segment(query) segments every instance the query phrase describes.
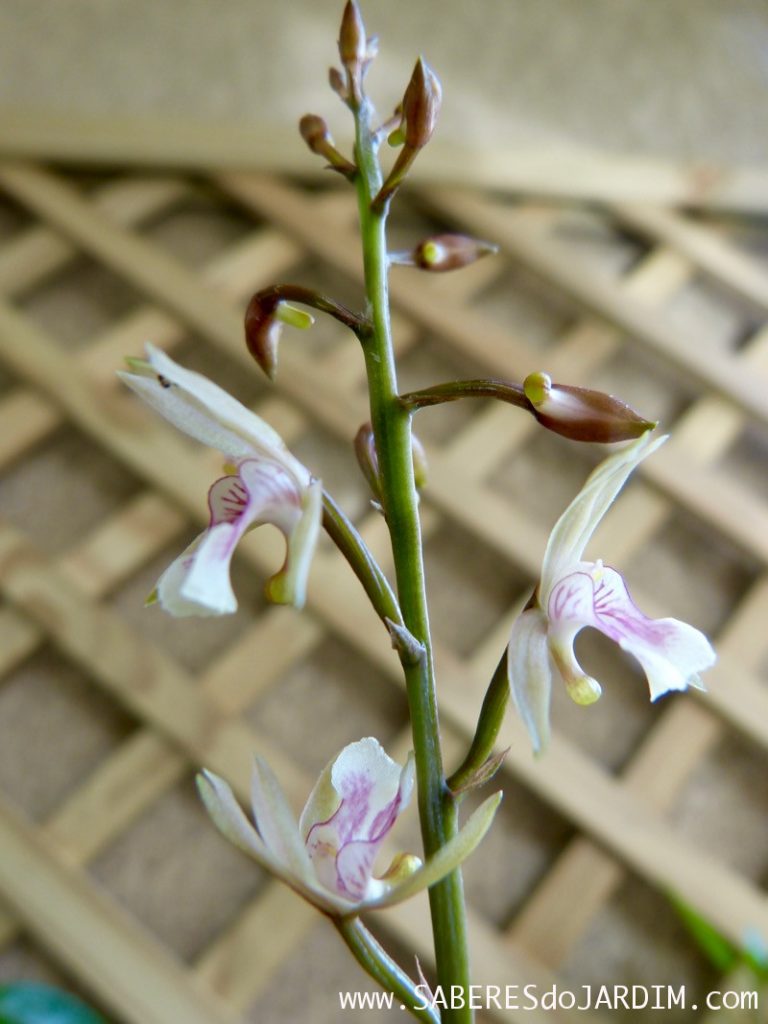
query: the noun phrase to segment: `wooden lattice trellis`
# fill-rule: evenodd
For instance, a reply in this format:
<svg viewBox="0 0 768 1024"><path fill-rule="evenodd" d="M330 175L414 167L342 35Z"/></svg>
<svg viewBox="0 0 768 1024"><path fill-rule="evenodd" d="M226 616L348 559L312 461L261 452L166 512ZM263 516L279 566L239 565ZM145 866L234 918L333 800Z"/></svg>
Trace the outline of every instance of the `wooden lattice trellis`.
<svg viewBox="0 0 768 1024"><path fill-rule="evenodd" d="M298 804L312 783L302 759L247 712L333 636L398 698L399 667L345 564L327 547L317 555L307 613L263 609L196 675L124 617L110 596L206 515L203 496L218 467L216 455L198 450L118 390L113 371L148 338L172 351L192 333L227 362L255 375L241 341L241 309L249 292L277 280L300 279L300 264L320 260L341 278L360 283L353 206L345 192L312 190L275 178L226 172L200 179L131 176L84 184L34 166L2 164L0 187L34 222L13 231L0 248L0 364L13 380L0 395L0 463L12 484L14 468L69 424L139 481L137 492L64 552L47 556L19 522L0 522L0 673L7 684L33 654L48 644L140 723L43 822L34 824L0 796L0 941L6 948L22 930L116 1018L137 1024L213 1024L262 1018L259 999L282 964L298 950L317 919L294 895L268 880L189 966L102 893L85 868L201 763L228 777L246 800L252 749L266 755ZM604 525L595 549L616 564L636 563L679 520L744 581L727 592L716 638L720 658L706 694L676 698L644 713L638 732L612 765L583 741L564 707L547 757L535 762L518 723L510 720L505 776L566 822L541 874L500 922L474 907L471 921L478 983L574 986L580 976L562 968L629 874L681 897L737 943L750 928L768 935L763 859L752 873L676 825L690 781L725 738L736 734L754 759L755 794L764 793L768 700L760 675L766 655L768 524L763 462L752 482L729 471L726 456L747 442L764 457L768 411L767 269L718 225L668 210L614 205L592 216L605 235L597 248L622 251L628 231L635 239L631 263L603 265L577 235L571 210L446 189L411 198L418 215L471 230L501 243L502 257L438 281L402 272L392 280L397 340L406 363L428 346L434 358L514 378L544 367L557 379L596 384L620 372L621 357L648 358L646 393L678 388L669 419L674 437L642 470ZM523 496L505 493L498 482L538 427L505 407L476 407L433 437L423 519L429 539L451 526L463 539L459 562L474 563L474 545L488 553L496 576L534 580L549 526ZM316 430L345 444L366 414L361 362L350 341L332 334L316 347L311 338L284 345L276 390L259 385L257 409L293 444ZM84 344L68 348L25 308L25 296L69 270L83 253L132 287L141 304ZM501 599L471 656L438 632L442 719L449 741L467 736L515 610ZM201 267L188 267L145 230L202 190L211 201L236 206L247 232ZM511 270L522 266L544 281L567 328L534 344L513 321L499 292ZM672 301L701 278L726 309L735 294L732 337L720 338L699 309L686 326L667 311ZM397 909L379 920L393 941L429 960L429 925L417 902ZM242 560L263 575L280 561L280 542L259 530L243 548ZM638 569L633 592L650 613L671 613L665 593ZM387 564L384 523L361 504L357 518L370 545ZM513 863L495 868L496 903L503 908ZM588 1013L519 1013L525 1021L589 1019ZM404 730L387 745L402 755L409 743ZM626 709L612 689L614 717Z"/></svg>

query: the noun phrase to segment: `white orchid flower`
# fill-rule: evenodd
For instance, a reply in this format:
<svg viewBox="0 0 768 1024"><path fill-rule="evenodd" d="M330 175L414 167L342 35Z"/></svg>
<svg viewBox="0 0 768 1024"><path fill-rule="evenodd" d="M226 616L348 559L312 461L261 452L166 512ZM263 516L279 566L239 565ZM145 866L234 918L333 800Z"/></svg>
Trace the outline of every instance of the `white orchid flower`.
<svg viewBox="0 0 768 1024"><path fill-rule="evenodd" d="M264 421L203 375L184 369L157 348L147 344L147 360L128 359L131 372L118 373L125 383L155 410L188 435L222 452L227 459L226 475L214 482L208 494L210 525L162 574L150 598L176 617L232 614L238 606L230 581L230 562L239 539L252 527L268 522L278 527L286 538L287 554L284 566L266 585L269 600L301 607L305 601L308 572L318 536L322 512L322 486L288 450L278 434Z"/></svg>
<svg viewBox="0 0 768 1024"><path fill-rule="evenodd" d="M389 757L375 738L368 737L347 746L324 769L311 793L298 823L276 778L264 760L256 756L252 789L254 825L247 819L226 782L207 770L198 776L198 789L215 824L228 839L326 914L344 916L396 904L443 878L473 851L489 827L501 796L500 792L487 799L467 821L461 831L425 864L413 855L399 854L380 878L373 875L374 864L382 843L409 801L415 781L412 755L402 767Z"/></svg>
<svg viewBox="0 0 768 1024"><path fill-rule="evenodd" d="M613 568L581 559L587 543L633 469L668 439L664 436L652 440L647 433L601 462L555 525L547 545L534 604L521 614L513 626L508 652L508 670L513 696L537 752L545 746L549 735L549 707L553 675L562 679L571 697L579 704L590 704L600 697L600 685L578 664L573 647L576 635L586 626L596 628L639 661L647 677L652 701L667 692L692 687L703 688L698 673L713 665L716 655L706 637L697 629L673 618L650 619L634 605L622 576Z"/></svg>

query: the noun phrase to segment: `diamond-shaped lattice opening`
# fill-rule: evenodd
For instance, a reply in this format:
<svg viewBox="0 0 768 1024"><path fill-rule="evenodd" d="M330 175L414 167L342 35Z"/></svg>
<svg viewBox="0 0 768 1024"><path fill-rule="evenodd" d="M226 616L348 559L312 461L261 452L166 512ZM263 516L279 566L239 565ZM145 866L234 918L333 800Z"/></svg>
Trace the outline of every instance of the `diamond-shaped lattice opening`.
<svg viewBox="0 0 768 1024"><path fill-rule="evenodd" d="M756 313L754 306L746 299L740 299L732 290L708 277L695 276L686 286L678 290L664 305L664 315L671 327L694 336L702 347L711 347L727 351L737 351L745 335L751 335L762 320Z"/></svg>
<svg viewBox="0 0 768 1024"><path fill-rule="evenodd" d="M651 616L670 615L691 623L713 636L722 628L732 610L751 585L758 569L751 559L693 515L679 511L622 569L632 592L637 596L642 593L641 604L654 605L642 608Z"/></svg>
<svg viewBox="0 0 768 1024"><path fill-rule="evenodd" d="M138 635L161 648L189 670L200 671L215 663L217 656L226 654L229 648L266 605L262 590L266 577L250 566L236 553L231 570L232 585L238 601L238 610L235 614L209 618L173 618L157 604L145 608L146 598L153 590L159 577L192 540L197 531L190 531L162 551L121 587L111 600L112 605L136 630Z"/></svg>
<svg viewBox="0 0 768 1024"><path fill-rule="evenodd" d="M543 429L537 429L525 442L522 447L500 461L486 481L492 491L511 500L516 507L528 513L543 530L550 528L578 492L601 454L593 448L579 445ZM510 410L511 416L518 410ZM510 530L515 527L510 521Z"/></svg>
<svg viewBox="0 0 768 1024"><path fill-rule="evenodd" d="M747 489L750 494L761 497L764 502L768 503L768 427L747 422L734 444L729 448L726 456L718 462L718 470Z"/></svg>
<svg viewBox="0 0 768 1024"><path fill-rule="evenodd" d="M142 304L143 296L129 281L90 256L78 254L49 280L29 289L24 296L22 307L33 322L69 349L78 350L115 327L115 322L135 311Z"/></svg>
<svg viewBox="0 0 768 1024"><path fill-rule="evenodd" d="M152 223L143 230L142 234L178 260L192 268L205 272L206 268L220 256L231 249L255 228L252 218L245 217L239 207L228 201L222 193L201 186L194 189L181 202L174 204L173 208L153 219Z"/></svg>
<svg viewBox="0 0 768 1024"><path fill-rule="evenodd" d="M41 820L53 814L66 798L82 783L133 729L133 721L76 668L55 651L46 646L0 684L0 788L30 816Z"/></svg>
<svg viewBox="0 0 768 1024"><path fill-rule="evenodd" d="M598 211L576 206L566 208L561 212L553 228L552 235L555 240L571 249L574 260L587 265L603 276L618 277L631 271L651 250L647 244L632 233L624 230Z"/></svg>
<svg viewBox="0 0 768 1024"><path fill-rule="evenodd" d="M470 805L483 799L496 789L503 788L504 797L495 816L492 828L464 865L467 899L474 910L499 927L505 927L523 907L527 898L547 873L574 831L567 820L541 801L531 792L508 775L498 776L476 797L469 801Z"/></svg>
<svg viewBox="0 0 768 1024"><path fill-rule="evenodd" d="M265 877L260 868L219 834L203 808L191 778L182 786L177 786L158 800L125 832L116 839L90 866L89 870L116 898L178 954L188 960L200 953L224 927L264 885Z"/></svg>
<svg viewBox="0 0 768 1024"><path fill-rule="evenodd" d="M659 422L661 430L668 430L683 413L697 394L681 374L672 373L651 353L625 340L616 355L603 364L592 374L577 383L614 395L625 402L645 418Z"/></svg>
<svg viewBox="0 0 768 1024"><path fill-rule="evenodd" d="M277 743L314 778L325 765L345 745L372 734L386 747L406 722L405 696L379 670L339 640L327 639L308 657L298 662L273 684L269 691L251 706L247 716L257 729Z"/></svg>
<svg viewBox="0 0 768 1024"><path fill-rule="evenodd" d="M500 558L499 554L477 537L453 524L445 523L425 544L425 558L432 625L435 638L458 655L470 655L502 615L520 598L530 582L524 574Z"/></svg>
<svg viewBox="0 0 768 1024"><path fill-rule="evenodd" d="M100 525L103 520L137 492L137 480L117 461L78 432L68 427L62 427L58 432L14 464L4 477L0 497L0 515L24 532L34 544L49 552L59 552L81 541L86 534Z"/></svg>
<svg viewBox="0 0 768 1024"><path fill-rule="evenodd" d="M589 928L574 944L564 966L564 977L570 985L590 985L594 996L602 985L635 985L648 987L649 1002L644 1007L642 997L631 1011L631 1020L644 1023L659 1020L659 1009L668 1009L665 1002L656 1005L656 993L665 1001L668 985L676 992L684 985L686 990L686 1009L670 1009L676 1018L689 1024L698 1018L698 1013L692 1010L692 1004L704 1005L704 994L716 987L717 976L667 899L634 876L629 876L613 898L594 916ZM563 918L568 919L568 904L563 906ZM580 894L574 891L573 898L578 902Z"/></svg>
<svg viewBox="0 0 768 1024"><path fill-rule="evenodd" d="M742 876L749 878L759 885L764 883L768 868L768 788L760 783L766 776L767 753L744 737L724 732L722 738L706 758L698 764L677 800L670 819L692 845L721 862L728 864Z"/></svg>
<svg viewBox="0 0 768 1024"><path fill-rule="evenodd" d="M507 265L492 284L473 300L472 305L482 315L508 332L511 341L530 347L532 351L548 351L566 330L575 323L576 315L573 306L565 297L555 292L539 278L519 265ZM471 351L471 343L466 346Z"/></svg>

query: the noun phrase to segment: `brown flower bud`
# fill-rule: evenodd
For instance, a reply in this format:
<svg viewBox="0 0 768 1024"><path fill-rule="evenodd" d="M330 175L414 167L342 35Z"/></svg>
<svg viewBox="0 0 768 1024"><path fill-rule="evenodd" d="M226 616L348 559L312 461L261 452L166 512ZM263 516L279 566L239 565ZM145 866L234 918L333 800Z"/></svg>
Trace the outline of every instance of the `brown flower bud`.
<svg viewBox="0 0 768 1024"><path fill-rule="evenodd" d="M366 422L359 429L354 440L354 448L358 463L377 501L381 503L381 496L378 460L373 429L370 423ZM426 485L428 468L426 454L420 440L412 434L412 455L415 484L419 491Z"/></svg>
<svg viewBox="0 0 768 1024"><path fill-rule="evenodd" d="M332 141L327 124L323 118L317 115L307 114L302 117L299 123L300 134L312 152L321 155L325 155L325 150Z"/></svg>
<svg viewBox="0 0 768 1024"><path fill-rule="evenodd" d="M361 470L376 500L380 502L381 498L378 462L372 425L367 421L358 430L353 442L356 457Z"/></svg>
<svg viewBox="0 0 768 1024"><path fill-rule="evenodd" d="M464 235L447 233L434 236L424 240L417 245L411 254L414 265L431 272L444 272L464 267L476 261L485 255L496 253L499 249L495 245Z"/></svg>
<svg viewBox="0 0 768 1024"><path fill-rule="evenodd" d="M329 82L332 89L345 103L349 101L349 93L344 75L335 67L329 68Z"/></svg>
<svg viewBox="0 0 768 1024"><path fill-rule="evenodd" d="M421 443L414 433L412 436L412 458L414 473L414 479L416 488L420 491L426 486L428 477L428 463L426 453Z"/></svg>
<svg viewBox="0 0 768 1024"><path fill-rule="evenodd" d="M537 372L529 375L523 383L525 395L537 420L547 429L573 440L589 442L610 443L636 438L656 426L655 422L644 419L623 401L605 393L580 387L553 383L547 373Z"/></svg>
<svg viewBox="0 0 768 1024"><path fill-rule="evenodd" d="M307 114L302 117L299 123L300 133L311 152L322 156L328 161L330 168L339 171L346 176L352 178L356 172L355 165L346 159L336 148L326 122L322 117L312 114Z"/></svg>
<svg viewBox="0 0 768 1024"><path fill-rule="evenodd" d="M265 297L256 293L249 302L245 316L245 335L247 348L261 368L270 379L275 379L277 367L277 350L281 326L275 315L280 301L276 296Z"/></svg>
<svg viewBox="0 0 768 1024"><path fill-rule="evenodd" d="M403 98L403 111L405 126L405 144L409 149L418 150L427 144L435 128L441 105L442 92L439 80L427 63L420 57L417 61Z"/></svg>
<svg viewBox="0 0 768 1024"><path fill-rule="evenodd" d="M355 0L348 0L343 13L338 44L341 62L347 69L359 71L366 59L367 47L365 28L360 10Z"/></svg>
<svg viewBox="0 0 768 1024"><path fill-rule="evenodd" d="M281 299L273 292L255 294L250 301L245 314L245 334L247 348L262 369L270 379L274 379L277 371L277 352L283 322L299 329L306 329L314 323L314 317L305 311L290 305Z"/></svg>

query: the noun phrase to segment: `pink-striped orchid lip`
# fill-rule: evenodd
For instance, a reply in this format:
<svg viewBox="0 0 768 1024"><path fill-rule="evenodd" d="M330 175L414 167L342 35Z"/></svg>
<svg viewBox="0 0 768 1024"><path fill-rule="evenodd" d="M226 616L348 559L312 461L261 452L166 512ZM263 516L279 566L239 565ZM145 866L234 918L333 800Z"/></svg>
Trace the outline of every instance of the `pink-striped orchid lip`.
<svg viewBox="0 0 768 1024"><path fill-rule="evenodd" d="M588 705L600 697L599 683L584 671L575 656L574 640L584 627L595 628L636 658L646 674L652 701L670 691L702 686L699 673L714 665L716 654L703 632L674 618L651 619L637 608L619 571L600 562L583 561L583 553L591 536L633 469L667 439L663 437L653 440L646 434L602 461L554 527L546 549L536 603L521 614L514 624L508 650L508 671L514 699L538 753L546 746L549 734L549 704L553 678L560 677L575 702Z"/></svg>
<svg viewBox="0 0 768 1024"><path fill-rule="evenodd" d="M213 483L208 495L209 525L163 573L147 603L157 602L173 616L205 616L229 614L237 610L237 602L230 583L230 564L237 543L250 528L270 522L286 536L287 556L284 565L267 583L267 597L274 602L303 607L311 562L319 532L322 512L322 484L289 452L279 435L263 420L202 375L186 370L157 348L147 344L147 360L128 360L131 371L119 374L125 383L153 408L189 436L224 453L231 472Z"/></svg>
<svg viewBox="0 0 768 1024"><path fill-rule="evenodd" d="M472 814L458 834L426 863L410 854L398 854L380 875L374 874L375 862L385 840L409 802L414 784L414 763L411 755L402 767L387 755L376 739L368 737L347 746L324 768L308 799L298 823L277 780L264 760L256 757L252 788L253 824L247 819L226 782L207 771L198 776L198 790L213 820L222 833L256 861L326 913L340 917L393 905L435 883L455 868L475 849L490 825L501 794L490 797Z"/></svg>

